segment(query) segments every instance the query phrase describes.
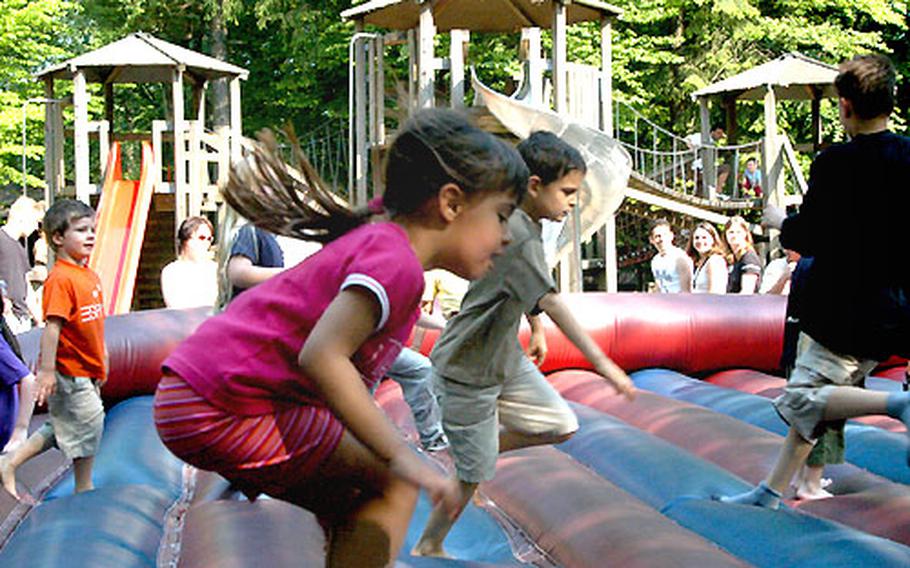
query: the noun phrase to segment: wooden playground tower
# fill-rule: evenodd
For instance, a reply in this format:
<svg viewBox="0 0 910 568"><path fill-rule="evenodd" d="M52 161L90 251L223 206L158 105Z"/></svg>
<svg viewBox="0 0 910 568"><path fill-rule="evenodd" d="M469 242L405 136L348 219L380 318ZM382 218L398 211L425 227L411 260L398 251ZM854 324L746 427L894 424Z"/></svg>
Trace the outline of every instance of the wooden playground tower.
<svg viewBox="0 0 910 568"><path fill-rule="evenodd" d="M611 32L613 23L623 12L618 8L595 0L372 0L341 13L343 18L354 22L356 31L351 41L350 144L350 185L353 203L362 204L367 201L371 180L374 191L381 191L380 154L387 142L384 63L384 50L389 45L406 44L408 56L407 99L404 104L407 113L437 105L436 73L444 70L449 72L449 107L464 107L466 56L471 32L520 32L526 69L524 86L530 103L554 108L557 113L565 113L609 133L612 125L612 71ZM600 22L601 67L597 69L571 63L567 59L566 26L579 22ZM580 256L571 255L572 269L559 271L563 289L581 290ZM436 57L433 41L439 32L448 32L451 39L448 57ZM552 51L549 59L543 56L541 46L541 29L550 29L552 39ZM608 286L615 287L615 258L606 260ZM609 221L601 232L607 242L615 241L615 228ZM390 31L386 33L365 33L367 24Z"/></svg>
<svg viewBox="0 0 910 568"><path fill-rule="evenodd" d="M173 245L176 228L186 217L215 211L220 200L218 187L226 181L231 161L242 156L240 81L247 79L247 70L140 32L43 70L35 76L45 84L45 199L49 205L59 196L73 197L87 203L106 186L113 169L119 169L119 160L108 153L118 152L121 142L139 142L144 146L143 157L151 156L150 164L142 163L142 178L150 177L152 188L152 202L129 214L131 218L148 215L137 224L139 234L128 236L141 245L143 259L139 266L137 289L141 295L160 298L158 275L163 264L173 258ZM118 132L113 129L115 84L162 83L169 86L166 99L167 117L152 121L151 132ZM229 125L213 125L206 106L206 92L210 82L217 79L229 81ZM89 119L89 82L103 85L103 119ZM56 98L56 80L72 80L72 97ZM65 136L73 137L73 170L68 177L66 170ZM73 109L72 129L65 128L63 108L71 105ZM187 113L187 86L190 92L190 107ZM151 304L136 307L156 307L154 298Z"/></svg>
<svg viewBox="0 0 910 568"><path fill-rule="evenodd" d="M639 114L631 130L619 120L622 104L613 99L611 71L612 54L611 33L613 22L623 14L617 7L594 0L371 0L341 13L343 18L354 21L356 28L350 47L350 180L352 202L364 204L370 190L381 192L380 156L387 142L384 52L389 45L407 44L408 66L405 101L398 104L401 115L438 104L437 72L449 72L448 105L456 109L464 105L466 57L471 32L520 32L524 75L519 90L510 98L553 111L573 121L614 137L631 155L633 167L622 212L649 217L657 207L671 216L723 224L730 216L761 205L754 197L739 195L737 182L746 156L759 156L766 200L783 205L799 204L807 186L793 150L817 151L821 143L820 100L832 96L836 68L799 54L788 54L693 93L700 108L700 144L692 146L688 140L650 123L649 140L639 139ZM562 290L581 290L581 268L603 267L602 277L608 292L617 290L617 211L596 232L604 258L583 261L577 214L574 220L575 244L559 271ZM794 145L777 127L776 102L784 99L809 100L812 104L813 138L809 145ZM600 22L601 67L597 68L567 61L566 26L585 21ZM737 101L763 101L765 133L759 140L737 145ZM710 139L710 101L720 101L727 121L728 146L716 146ZM436 57L434 39L439 32L449 32L450 45L448 57ZM478 123L498 133L508 133L496 118L480 114ZM550 29L553 49L548 59L541 52L541 29ZM724 187L716 187L720 163L732 173ZM390 32L366 33L367 25ZM638 113L626 105L622 112Z"/></svg>

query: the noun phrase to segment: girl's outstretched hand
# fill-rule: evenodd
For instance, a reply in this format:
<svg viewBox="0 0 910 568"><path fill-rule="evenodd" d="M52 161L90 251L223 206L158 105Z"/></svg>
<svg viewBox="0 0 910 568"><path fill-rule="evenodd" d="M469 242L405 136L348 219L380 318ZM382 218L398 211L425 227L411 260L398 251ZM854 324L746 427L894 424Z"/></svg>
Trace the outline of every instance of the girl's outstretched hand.
<svg viewBox="0 0 910 568"><path fill-rule="evenodd" d="M421 458L407 446L390 460L390 468L393 474L416 486L426 490L434 506L442 507L451 518L455 518L460 509L460 488L457 480L446 477Z"/></svg>

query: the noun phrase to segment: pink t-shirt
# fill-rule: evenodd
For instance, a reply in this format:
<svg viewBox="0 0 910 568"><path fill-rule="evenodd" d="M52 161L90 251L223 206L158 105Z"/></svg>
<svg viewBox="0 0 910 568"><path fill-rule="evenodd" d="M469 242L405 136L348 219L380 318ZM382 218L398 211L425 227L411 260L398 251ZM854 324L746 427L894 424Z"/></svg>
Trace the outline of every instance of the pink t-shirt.
<svg viewBox="0 0 910 568"><path fill-rule="evenodd" d="M208 401L233 413L246 416L259 415L302 404L326 406L309 381L301 372L297 362L298 353L323 312L340 291L350 286L361 286L374 294L381 307L381 316L375 331L351 359L368 387L381 379L401 350L417 318L419 302L424 286L423 271L404 230L395 223L378 223L360 227L334 241L300 264L245 292L233 301L225 312L206 321L164 361L163 366L181 377Z"/></svg>

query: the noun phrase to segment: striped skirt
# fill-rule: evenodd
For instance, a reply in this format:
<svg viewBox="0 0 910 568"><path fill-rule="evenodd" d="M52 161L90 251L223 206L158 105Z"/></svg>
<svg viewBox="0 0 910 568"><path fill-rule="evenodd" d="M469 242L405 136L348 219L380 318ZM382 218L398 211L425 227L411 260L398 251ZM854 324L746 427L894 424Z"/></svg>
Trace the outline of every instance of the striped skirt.
<svg viewBox="0 0 910 568"><path fill-rule="evenodd" d="M154 419L161 439L171 452L188 463L201 469L217 472L237 485L252 497L259 493L280 497L308 478L337 447L343 432L343 426L327 407L298 406L259 416L238 416L215 406L199 395L180 377L165 374L157 387L154 404Z"/></svg>

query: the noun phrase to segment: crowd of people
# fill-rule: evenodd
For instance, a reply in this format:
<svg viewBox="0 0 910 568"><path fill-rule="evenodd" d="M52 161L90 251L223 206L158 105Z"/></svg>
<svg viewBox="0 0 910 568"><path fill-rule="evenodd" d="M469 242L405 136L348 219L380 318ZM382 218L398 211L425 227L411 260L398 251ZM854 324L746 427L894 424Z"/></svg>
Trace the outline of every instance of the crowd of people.
<svg viewBox="0 0 910 568"><path fill-rule="evenodd" d="M480 483L493 478L499 452L568 440L579 427L573 410L538 370L548 351L539 314L546 314L618 394L633 400L636 386L581 327L558 294L544 255L540 221L565 219L575 205L587 168L581 153L554 134L536 131L514 149L453 111L424 110L405 123L387 153L386 193L361 211L341 206L305 164L303 186L266 143L234 166L224 193L227 202L251 223L240 229L225 257L228 298L217 299L219 271L209 252L213 231L206 218L188 218L177 231L177 259L162 271L162 290L169 307L219 306L164 362L154 404L154 420L163 443L185 463L221 474L250 499L265 494L311 509L330 529L327 566L388 565L398 556L421 488L435 505L413 553L444 556L444 539ZM871 188L888 193L910 175L910 141L886 131L893 102L894 69L883 56L860 56L842 65L837 81L841 120L852 140L820 155L813 166L809 192L799 213L789 217L769 206L762 223L781 230L781 241L790 252L763 270L747 222L735 216L719 231L710 222L696 225L685 248L675 246L671 224L659 219L650 230L656 288L664 293L791 293L792 321L788 387L774 405L791 426L777 465L765 481L746 494L720 497L724 502L778 508L783 491L815 450L803 475L808 494L821 488L820 465L843 457L842 420L865 414L886 414L910 424L910 394L864 391L862 377L889 354L908 354L910 319L906 273L866 239L894 242L907 202L882 210L851 173L872 162L878 165ZM17 287L13 324L44 322L34 398L50 406L47 424L0 457L0 482L15 497L17 467L50 447L58 447L74 464L77 493L92 489L91 468L103 430L104 412L99 393L108 371L100 279L85 265L94 244L94 211L78 201L58 200L45 215L43 230L57 260L44 285L42 313L35 313ZM409 446L374 402L371 394L386 375L399 382L413 412L422 444L429 453L448 448L455 470L447 477ZM289 267L275 234L319 242L322 249ZM415 323L443 329L429 358L405 347ZM824 228L833 221L855 220L857 232L838 238ZM30 372L4 355L1 361L23 386ZM842 256L872 260L863 271L843 271ZM524 318L532 330L527 348L518 343L518 328ZM33 225L9 228L14 240ZM186 291L179 281L206 282Z"/></svg>
<svg viewBox="0 0 910 568"><path fill-rule="evenodd" d="M653 290L662 293L700 293L725 294L787 293L789 280L799 255L792 251L781 251L780 255L792 260L781 262L773 261L765 267L755 247L749 223L739 216L728 218L720 233L712 223L700 222L691 231L684 249L674 244L675 235L669 222L663 217L652 222L649 233L649 240L656 252L651 260L651 270L654 281Z"/></svg>

